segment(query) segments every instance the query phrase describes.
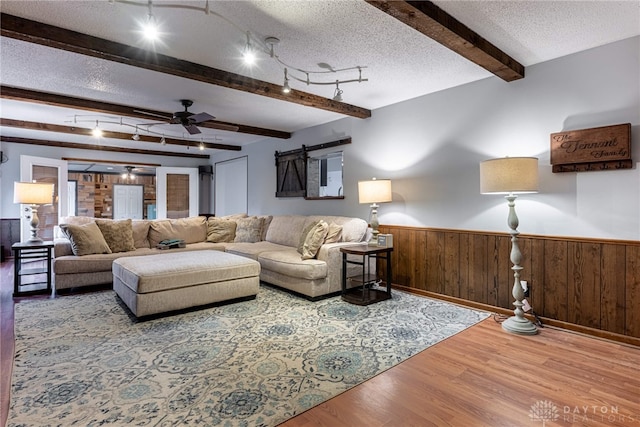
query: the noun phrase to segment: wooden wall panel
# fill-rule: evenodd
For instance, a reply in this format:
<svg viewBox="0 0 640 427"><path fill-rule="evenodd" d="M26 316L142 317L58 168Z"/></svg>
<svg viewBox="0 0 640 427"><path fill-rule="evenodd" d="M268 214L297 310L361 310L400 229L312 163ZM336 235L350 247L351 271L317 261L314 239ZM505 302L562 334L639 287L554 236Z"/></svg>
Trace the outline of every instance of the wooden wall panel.
<svg viewBox="0 0 640 427"><path fill-rule="evenodd" d="M626 255L626 274L625 287L626 291L625 300L625 334L631 336L640 337L640 247L635 246L631 248L627 248Z"/></svg>
<svg viewBox="0 0 640 427"><path fill-rule="evenodd" d="M460 294L459 286L460 262L459 264L460 246L459 235L456 233L445 233L444 244L444 294L458 297Z"/></svg>
<svg viewBox="0 0 640 427"><path fill-rule="evenodd" d="M625 316L620 316L619 313L624 313L625 309L625 296L626 288L620 284L625 283L626 269L626 249L623 245L603 244L600 263L601 281L601 297L600 306L601 320L600 329L612 332L625 330Z"/></svg>
<svg viewBox="0 0 640 427"><path fill-rule="evenodd" d="M519 243L522 254L522 280L527 280L531 288L528 300L536 313L544 319L576 325L588 331L593 329L640 339L640 242L546 236L520 236ZM510 261L511 239L507 233L484 232L381 225L380 232L394 235L394 251L392 255L393 283L420 290L509 310L513 309L512 287L514 279Z"/></svg>
<svg viewBox="0 0 640 427"><path fill-rule="evenodd" d="M594 243L570 242L568 246L569 276L567 305L568 311L567 320L572 323L579 324L595 328L600 328L600 245Z"/></svg>
<svg viewBox="0 0 640 427"><path fill-rule="evenodd" d="M547 240L544 246L545 267L544 282L545 289L544 298L544 309L541 314L544 316L563 321L568 321L567 317L568 279L567 241Z"/></svg>
<svg viewBox="0 0 640 427"><path fill-rule="evenodd" d="M444 232L432 231L427 231L427 260L426 264L427 274L427 283L425 283L426 290L439 293L444 293ZM394 240L394 247L396 244Z"/></svg>
<svg viewBox="0 0 640 427"><path fill-rule="evenodd" d="M492 265L490 262L490 257L494 256L494 252L496 244L495 238L485 236L473 235L472 238L473 243L472 250L470 254L471 260L468 267L472 270L468 273L475 279L471 282L472 288L466 291L470 300L480 302L487 302L489 293L495 293L494 289L496 285L489 277L493 277L494 272L488 270L488 266Z"/></svg>

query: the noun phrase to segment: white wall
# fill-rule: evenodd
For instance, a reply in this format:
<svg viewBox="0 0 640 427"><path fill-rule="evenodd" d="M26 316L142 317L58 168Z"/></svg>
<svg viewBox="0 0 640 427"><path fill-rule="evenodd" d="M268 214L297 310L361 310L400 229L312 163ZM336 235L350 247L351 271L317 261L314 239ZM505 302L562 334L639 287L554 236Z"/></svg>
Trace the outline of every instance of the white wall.
<svg viewBox="0 0 640 427"><path fill-rule="evenodd" d="M267 139L243 148L243 154L249 155L249 213L340 214L368 218L369 207L357 203L357 181L375 177L392 179L394 201L379 208L380 223L506 232L507 207L503 197L479 194L479 162L490 158L508 156L539 156L540 193L521 196L516 203L521 233L640 240L640 176L637 162L632 170L571 173L552 173L549 161L550 133L624 123L632 124L632 160L640 162L640 36L529 67L523 80L507 83L495 77L418 98L373 111L372 118L364 120L349 118L296 132L291 140ZM274 150L283 151L340 139L351 135L353 144L340 147L344 152L344 200L309 201L299 198L275 198L276 174L274 163ZM213 162L232 157L233 153L215 154Z"/></svg>

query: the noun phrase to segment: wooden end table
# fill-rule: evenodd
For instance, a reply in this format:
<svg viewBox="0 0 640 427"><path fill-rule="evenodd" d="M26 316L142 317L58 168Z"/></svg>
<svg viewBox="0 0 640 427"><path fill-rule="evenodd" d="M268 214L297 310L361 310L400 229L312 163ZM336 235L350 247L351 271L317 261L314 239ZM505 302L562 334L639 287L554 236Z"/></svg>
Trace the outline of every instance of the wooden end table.
<svg viewBox="0 0 640 427"><path fill-rule="evenodd" d="M45 241L41 242L23 242L15 243L11 246L14 253L14 291L13 296L20 296L46 292L51 294L52 288L52 257L54 244L53 241ZM37 275L46 275L46 281L38 281L37 277L27 283L23 283L23 278ZM37 264L31 268L31 263ZM47 284L45 288L42 287L43 284ZM26 288L26 290L21 289Z"/></svg>
<svg viewBox="0 0 640 427"><path fill-rule="evenodd" d="M389 299L391 298L391 253L394 247L382 247L365 244L350 246L340 248L342 255L342 299L347 302L359 305L367 305ZM369 285L376 283L377 279L376 275L370 273L370 258L381 259L386 259L386 290L374 289ZM347 277L347 266L350 264L362 265L362 274L357 276ZM351 280L359 283L359 286L347 289L347 280ZM348 255L360 256L361 260L348 259Z"/></svg>

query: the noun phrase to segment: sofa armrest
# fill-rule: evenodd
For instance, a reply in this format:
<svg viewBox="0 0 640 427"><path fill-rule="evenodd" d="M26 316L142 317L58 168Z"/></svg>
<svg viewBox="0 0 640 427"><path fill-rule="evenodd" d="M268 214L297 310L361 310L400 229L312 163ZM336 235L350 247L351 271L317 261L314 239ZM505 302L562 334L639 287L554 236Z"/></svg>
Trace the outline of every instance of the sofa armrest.
<svg viewBox="0 0 640 427"><path fill-rule="evenodd" d="M363 242L340 242L336 243L324 244L318 252L317 259L324 261L327 263L328 270L327 277L331 289L341 289L342 275L342 253L339 248L343 247L361 245ZM348 266L347 276L357 275L361 273L361 267L350 263ZM375 260L373 259L370 272L375 273Z"/></svg>
<svg viewBox="0 0 640 427"><path fill-rule="evenodd" d="M54 241L54 258L60 257L62 256L73 255L72 245L69 239L65 238L55 238Z"/></svg>

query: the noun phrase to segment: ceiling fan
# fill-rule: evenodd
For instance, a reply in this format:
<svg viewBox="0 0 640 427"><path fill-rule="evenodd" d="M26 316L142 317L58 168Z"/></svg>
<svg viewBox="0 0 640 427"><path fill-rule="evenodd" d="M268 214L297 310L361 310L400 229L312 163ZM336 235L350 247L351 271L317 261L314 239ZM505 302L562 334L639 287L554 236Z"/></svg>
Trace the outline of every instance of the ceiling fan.
<svg viewBox="0 0 640 427"><path fill-rule="evenodd" d="M184 107L184 111L174 112L171 118L145 111L135 110L137 112L148 115L168 119L168 124L181 124L187 131L190 135L201 134L200 130L196 125L210 120L214 120L215 117L205 112L194 114L187 110L193 105L193 101L185 99L179 101ZM227 130L237 131L237 127L233 126L229 126L229 129L222 129ZM219 124L222 126L216 126L216 128L220 128L225 125Z"/></svg>

